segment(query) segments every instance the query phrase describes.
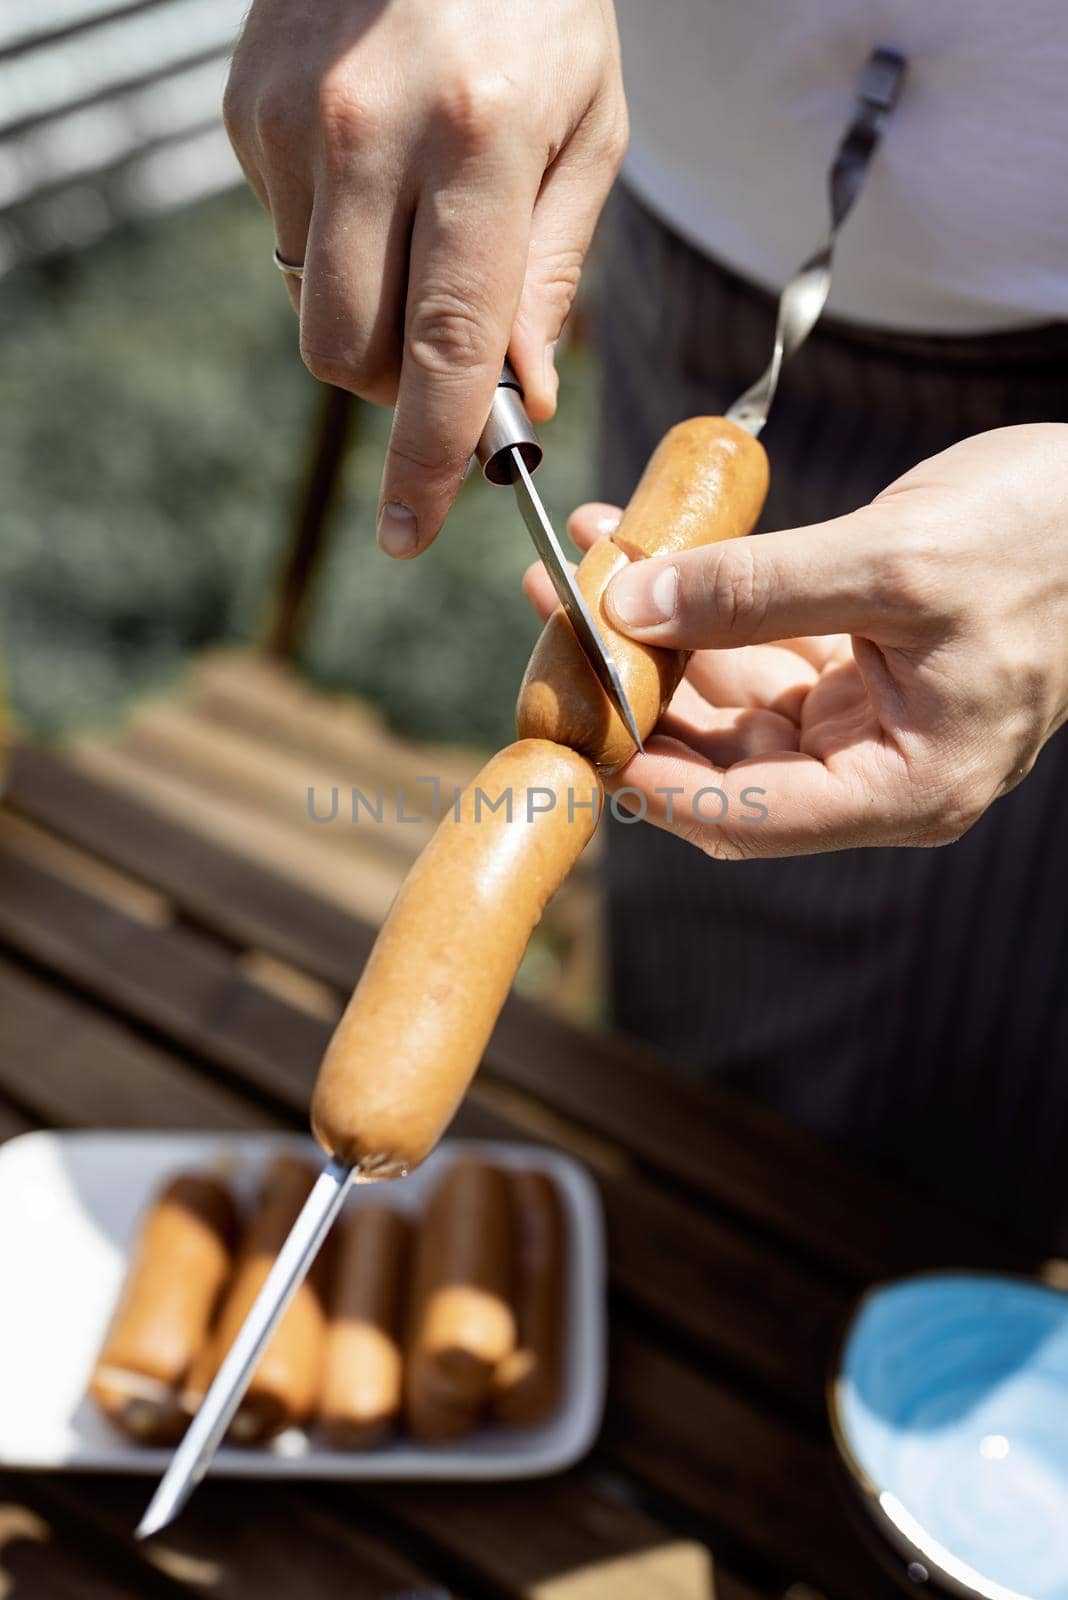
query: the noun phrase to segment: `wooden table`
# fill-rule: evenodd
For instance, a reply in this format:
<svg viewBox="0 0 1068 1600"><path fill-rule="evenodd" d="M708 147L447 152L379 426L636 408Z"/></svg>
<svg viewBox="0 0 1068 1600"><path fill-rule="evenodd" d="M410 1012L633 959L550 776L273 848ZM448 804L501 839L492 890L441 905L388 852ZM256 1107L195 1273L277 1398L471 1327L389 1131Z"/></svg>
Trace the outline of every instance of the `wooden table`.
<svg viewBox="0 0 1068 1600"><path fill-rule="evenodd" d="M0 1474L0 1594L7 1600L111 1600L133 1596L218 1597L222 1600L400 1600L401 1596L535 1597L539 1600L813 1600L886 1600L902 1591L843 1492L824 1415L824 1375L845 1315L862 1287L904 1271L949 1264L1034 1269L1015 1247L860 1172L747 1103L669 1076L654 1058L619 1040L586 1034L517 998L506 1007L457 1132L548 1139L585 1157L601 1185L610 1241L611 1378L606 1422L596 1450L579 1469L547 1481L496 1486L260 1486L208 1480L177 1526L143 1549L129 1538L150 1486L146 1479ZM335 905L194 833L52 753L18 750L0 823L0 1135L38 1125L221 1129L301 1127L321 1047L368 951L372 931Z"/></svg>

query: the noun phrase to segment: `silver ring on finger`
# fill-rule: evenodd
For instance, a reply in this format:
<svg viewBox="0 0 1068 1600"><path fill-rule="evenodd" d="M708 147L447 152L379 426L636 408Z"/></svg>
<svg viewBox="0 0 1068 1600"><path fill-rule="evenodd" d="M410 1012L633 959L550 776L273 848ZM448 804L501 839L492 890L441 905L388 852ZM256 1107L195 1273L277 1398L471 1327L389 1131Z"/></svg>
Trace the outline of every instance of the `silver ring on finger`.
<svg viewBox="0 0 1068 1600"><path fill-rule="evenodd" d="M304 264L291 263L282 257L276 247L273 252L273 261L280 272L299 281L303 279L305 268Z"/></svg>

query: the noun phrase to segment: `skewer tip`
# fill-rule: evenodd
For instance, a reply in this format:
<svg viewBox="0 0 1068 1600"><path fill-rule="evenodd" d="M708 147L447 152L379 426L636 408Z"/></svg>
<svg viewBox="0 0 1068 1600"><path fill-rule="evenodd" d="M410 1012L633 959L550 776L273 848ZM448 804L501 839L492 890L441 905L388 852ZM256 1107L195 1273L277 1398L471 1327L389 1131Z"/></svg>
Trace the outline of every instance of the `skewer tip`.
<svg viewBox="0 0 1068 1600"><path fill-rule="evenodd" d="M134 1537L137 1541L147 1540L167 1526L173 1520L174 1510L156 1504L160 1496L153 1497L143 1517L135 1530Z"/></svg>

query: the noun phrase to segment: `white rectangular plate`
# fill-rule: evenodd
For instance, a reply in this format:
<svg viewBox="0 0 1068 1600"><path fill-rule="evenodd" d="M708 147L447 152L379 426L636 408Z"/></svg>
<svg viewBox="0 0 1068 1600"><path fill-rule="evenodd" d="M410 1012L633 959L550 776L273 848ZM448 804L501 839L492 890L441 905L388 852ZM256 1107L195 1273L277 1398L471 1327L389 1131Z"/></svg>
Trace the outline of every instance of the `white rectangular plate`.
<svg viewBox="0 0 1068 1600"><path fill-rule="evenodd" d="M321 1162L320 1148L303 1135L37 1131L11 1140L0 1149L0 1467L160 1474L171 1452L134 1445L109 1425L86 1397L87 1384L120 1288L141 1212L166 1177L180 1169L209 1169L226 1174L243 1200L250 1198L267 1159L283 1150ZM366 1479L500 1479L543 1475L566 1468L588 1451L601 1421L605 1383L605 1310L603 1230L599 1197L590 1177L573 1159L546 1147L486 1141L449 1141L410 1176L388 1187L388 1199L400 1209L416 1213L442 1172L460 1155L476 1155L506 1168L545 1171L559 1186L567 1225L568 1261L563 1396L557 1415L536 1429L484 1428L459 1442L432 1447L401 1438L367 1453L332 1449L313 1431L291 1430L265 1448L221 1447L211 1469L214 1474L250 1477ZM348 1205L359 1205L379 1185L353 1189Z"/></svg>

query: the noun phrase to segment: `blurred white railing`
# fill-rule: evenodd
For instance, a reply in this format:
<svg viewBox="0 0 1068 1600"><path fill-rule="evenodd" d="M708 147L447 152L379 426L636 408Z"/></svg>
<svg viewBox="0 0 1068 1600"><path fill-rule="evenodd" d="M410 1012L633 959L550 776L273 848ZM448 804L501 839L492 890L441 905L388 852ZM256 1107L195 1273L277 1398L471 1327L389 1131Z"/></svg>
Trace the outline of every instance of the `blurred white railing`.
<svg viewBox="0 0 1068 1600"><path fill-rule="evenodd" d="M247 0L5 0L0 7L0 273L21 261L77 248L128 218L187 203L240 182L240 172L222 129L220 108L228 58Z"/></svg>

